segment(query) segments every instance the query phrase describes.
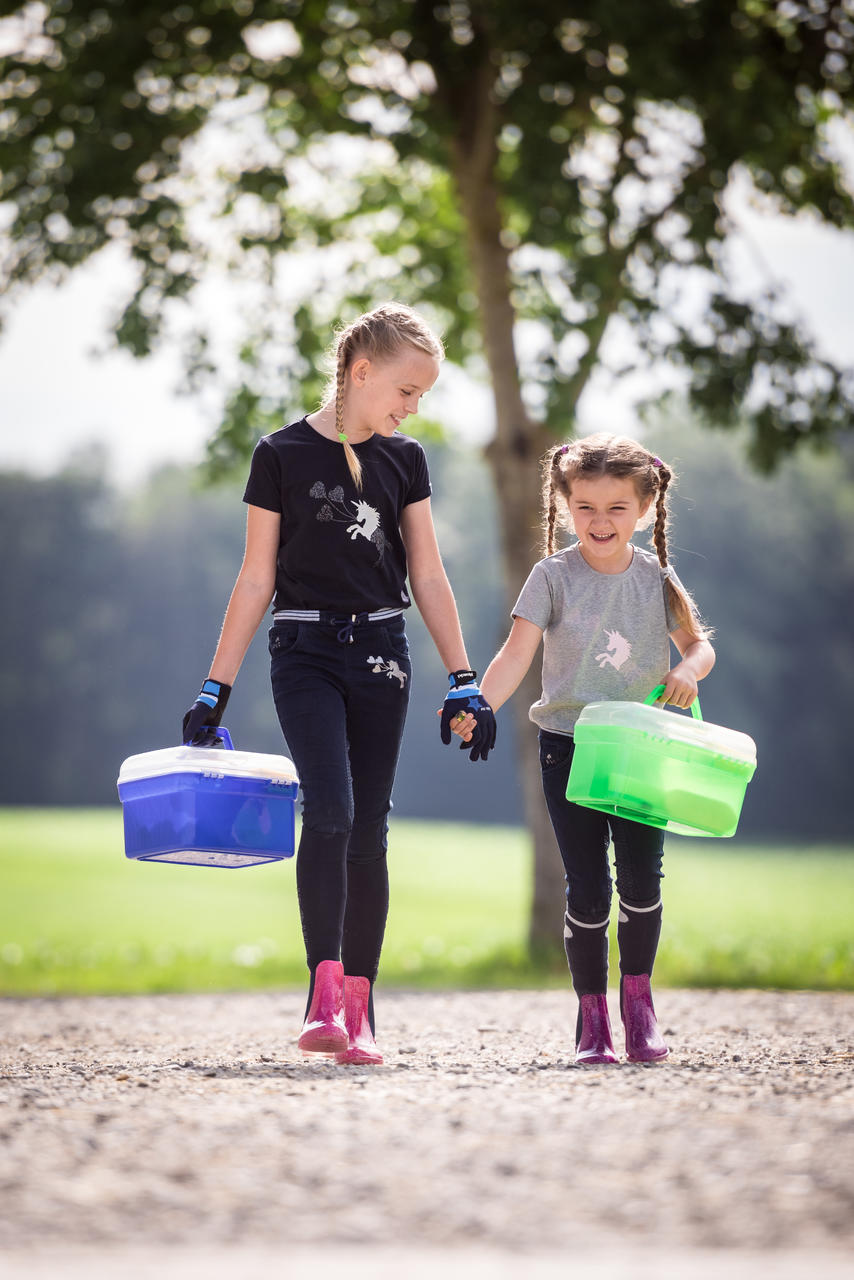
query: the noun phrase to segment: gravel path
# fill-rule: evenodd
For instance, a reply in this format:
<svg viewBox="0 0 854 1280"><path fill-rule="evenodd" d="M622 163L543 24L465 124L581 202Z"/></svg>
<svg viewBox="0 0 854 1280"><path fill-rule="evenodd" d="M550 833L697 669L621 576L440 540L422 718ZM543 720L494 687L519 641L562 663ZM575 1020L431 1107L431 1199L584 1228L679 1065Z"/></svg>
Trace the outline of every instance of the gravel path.
<svg viewBox="0 0 854 1280"><path fill-rule="evenodd" d="M7 1276L48 1277L255 1277L347 1274L349 1278L564 1276L587 1259L598 1280L676 1276L793 1280L854 1278L854 994L660 991L656 1005L672 1051L664 1065L579 1069L572 1062L573 1001L566 992L378 993L383 1068L340 1068L328 1059L303 1059L294 1046L304 997L283 993L3 1001L0 1008L0 1269Z"/></svg>

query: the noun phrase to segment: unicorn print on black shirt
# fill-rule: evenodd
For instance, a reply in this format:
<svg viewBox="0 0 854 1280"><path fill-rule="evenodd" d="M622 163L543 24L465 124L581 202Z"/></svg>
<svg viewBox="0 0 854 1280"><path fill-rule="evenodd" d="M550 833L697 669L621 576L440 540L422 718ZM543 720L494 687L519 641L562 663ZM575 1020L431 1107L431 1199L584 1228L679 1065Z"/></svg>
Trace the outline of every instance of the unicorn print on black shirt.
<svg viewBox="0 0 854 1280"><path fill-rule="evenodd" d="M310 496L323 503L316 515L316 519L322 522L334 521L347 523L346 531L352 542L360 536L371 542L378 554L377 564L382 564L386 546L386 539L381 526L380 516L376 508L361 499L349 502L345 501L343 488L339 485L328 491L323 481L317 481L310 489Z"/></svg>

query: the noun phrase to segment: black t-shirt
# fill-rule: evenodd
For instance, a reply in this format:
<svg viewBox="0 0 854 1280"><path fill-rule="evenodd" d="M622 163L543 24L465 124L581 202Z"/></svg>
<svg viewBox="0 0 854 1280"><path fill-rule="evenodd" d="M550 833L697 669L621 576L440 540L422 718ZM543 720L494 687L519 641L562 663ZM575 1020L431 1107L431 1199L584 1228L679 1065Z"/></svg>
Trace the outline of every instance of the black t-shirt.
<svg viewBox="0 0 854 1280"><path fill-rule="evenodd" d="M404 506L430 497L431 489L426 458L420 443L396 431L390 438L376 434L354 447L363 468L363 490L358 493L349 472L342 444L322 436L303 418L261 439L255 449L243 500L248 504L277 512L282 515L274 609L318 609L350 614L410 606L406 585L406 554L398 525Z"/></svg>

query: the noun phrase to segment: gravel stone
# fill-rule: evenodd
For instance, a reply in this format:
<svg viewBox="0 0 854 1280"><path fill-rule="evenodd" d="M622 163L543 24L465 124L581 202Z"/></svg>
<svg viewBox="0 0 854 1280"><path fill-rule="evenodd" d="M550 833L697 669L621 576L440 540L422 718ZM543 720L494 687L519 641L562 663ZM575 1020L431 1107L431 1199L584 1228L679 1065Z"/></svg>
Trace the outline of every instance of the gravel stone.
<svg viewBox="0 0 854 1280"><path fill-rule="evenodd" d="M301 1055L295 1045L304 1007L303 992L3 1000L0 1036L0 1271L10 1276L204 1276L300 1275L494 1277L562 1275L594 1254L597 1280L626 1276L759 1277L854 1277L854 995L843 993L661 990L655 1002L672 1054L662 1065L579 1068L573 1064L574 1000L567 991L429 992L377 991L378 1041L386 1057L383 1067L338 1067L331 1058ZM616 1043L620 1015L610 996Z"/></svg>

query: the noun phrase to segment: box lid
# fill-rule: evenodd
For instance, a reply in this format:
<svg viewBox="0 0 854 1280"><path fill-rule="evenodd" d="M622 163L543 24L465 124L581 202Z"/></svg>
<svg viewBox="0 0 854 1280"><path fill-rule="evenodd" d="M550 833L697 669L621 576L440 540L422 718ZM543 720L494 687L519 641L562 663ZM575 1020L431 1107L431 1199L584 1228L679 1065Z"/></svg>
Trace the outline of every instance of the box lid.
<svg viewBox="0 0 854 1280"><path fill-rule="evenodd" d="M298 783L299 779L293 762L283 755L267 754L236 750L179 745L131 756L122 763L117 781L119 786L124 783L177 773L195 773L211 777L229 776L267 780L282 783Z"/></svg>
<svg viewBox="0 0 854 1280"><path fill-rule="evenodd" d="M597 725L628 729L643 733L656 740L681 743L706 750L739 762L756 766L756 744L749 735L662 707L632 702L613 701L586 704L576 722L576 730Z"/></svg>

